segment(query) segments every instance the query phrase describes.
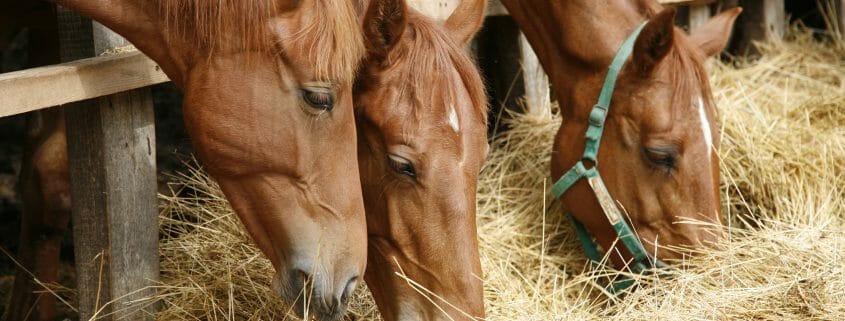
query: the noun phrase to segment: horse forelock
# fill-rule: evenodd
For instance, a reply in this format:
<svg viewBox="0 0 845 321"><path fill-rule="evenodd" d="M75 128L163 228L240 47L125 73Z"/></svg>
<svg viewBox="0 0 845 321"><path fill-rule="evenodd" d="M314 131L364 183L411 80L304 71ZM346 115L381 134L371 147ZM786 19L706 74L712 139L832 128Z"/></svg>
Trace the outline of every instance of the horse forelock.
<svg viewBox="0 0 845 321"><path fill-rule="evenodd" d="M673 91L673 106L684 106L690 103L689 101L690 95L695 96L700 95L706 99L710 92L709 87L709 80L704 65L704 58L701 54L689 41L686 34L676 27L674 33L672 49L666 60L670 71L671 82L674 86ZM655 0L639 0L638 2L645 17L651 19L665 8ZM692 93L689 91L699 89L698 93Z"/></svg>
<svg viewBox="0 0 845 321"><path fill-rule="evenodd" d="M704 64L704 58L700 52L689 42L683 31L676 29L673 47L668 57L666 62L670 71L671 82L674 87L673 91L672 106L688 106L692 103L693 105L697 104L697 99L701 98L709 101L711 93L707 74Z"/></svg>
<svg viewBox="0 0 845 321"><path fill-rule="evenodd" d="M274 15L277 10L275 1L250 0L160 0L156 2L160 13L165 17L166 29L175 33L191 45L205 49L214 48L222 38L224 34L236 34L241 41L240 46L246 48L261 40L267 33L264 27L266 22Z"/></svg>
<svg viewBox="0 0 845 321"><path fill-rule="evenodd" d="M466 51L447 34L443 27L424 15L411 11L408 16L408 28L406 33L388 57L389 63L399 69L400 79L408 80L400 90L400 97L409 97L413 102L415 108L412 112L416 115L420 114L419 108L431 108L427 98L439 95L443 96L447 107L442 112L445 120L451 108L461 109L470 108L469 112L475 114L486 126L487 100L482 78L475 64ZM458 105L455 101L455 89L449 84L453 69L457 71L463 84L467 90L472 106L466 106Z"/></svg>
<svg viewBox="0 0 845 321"><path fill-rule="evenodd" d="M269 39L273 39L268 25L273 18L280 14L283 9L280 1L264 0L158 0L159 12L165 17L166 29L180 37L186 44L206 51L208 55L213 55L218 47L224 45L237 49L248 50L272 50L279 51L282 46L264 46ZM309 18L304 27L282 40L296 42L295 46L304 47L308 54L308 63L314 67L318 80L337 80L343 82L352 82L359 63L364 54L363 42L354 7L349 1L337 0L315 0L298 5L294 10L309 10ZM285 53L275 52L280 55Z"/></svg>
<svg viewBox="0 0 845 321"><path fill-rule="evenodd" d="M313 19L309 19L309 23L295 38L307 48L312 65L316 67L315 73L322 80L336 80L351 84L354 79L361 60L365 53L362 35L358 21L357 12L351 1L335 0L317 0L313 13Z"/></svg>

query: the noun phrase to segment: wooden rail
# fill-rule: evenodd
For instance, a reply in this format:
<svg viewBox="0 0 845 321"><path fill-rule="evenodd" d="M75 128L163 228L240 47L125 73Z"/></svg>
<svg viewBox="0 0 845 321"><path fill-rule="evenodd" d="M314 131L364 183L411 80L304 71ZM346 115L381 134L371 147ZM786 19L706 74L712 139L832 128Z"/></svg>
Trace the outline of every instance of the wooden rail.
<svg viewBox="0 0 845 321"><path fill-rule="evenodd" d="M154 62L138 51L78 60L62 64L24 70L15 72L0 74L0 117L13 115L69 103L113 94L165 82L169 80Z"/></svg>
<svg viewBox="0 0 845 321"><path fill-rule="evenodd" d="M658 0L659 3L666 5L672 5L676 6L680 5L687 6L695 6L706 5L711 4L716 2L716 0Z"/></svg>

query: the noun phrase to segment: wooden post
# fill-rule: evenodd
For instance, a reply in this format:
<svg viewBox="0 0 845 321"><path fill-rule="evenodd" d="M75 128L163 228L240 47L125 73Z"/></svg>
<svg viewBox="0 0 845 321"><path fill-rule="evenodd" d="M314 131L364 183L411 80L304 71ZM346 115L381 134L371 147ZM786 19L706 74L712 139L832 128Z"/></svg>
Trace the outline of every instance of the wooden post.
<svg viewBox="0 0 845 321"><path fill-rule="evenodd" d="M81 102L66 109L66 116L72 204L72 218L78 285L77 295L80 320L154 320L152 313L155 306L150 298L156 293L152 287L157 284L159 269L157 242L158 238L154 122L151 94L148 87ZM60 51L63 62L97 55L110 48L125 45L125 40L110 34L105 28L63 8L59 8Z"/></svg>
<svg viewBox="0 0 845 321"><path fill-rule="evenodd" d="M550 114L550 106L551 98L550 87L548 77L524 34L520 32L519 39L522 67L522 75L525 92L525 108L527 113L539 115L540 114Z"/></svg>
<svg viewBox="0 0 845 321"><path fill-rule="evenodd" d="M754 47L753 42L776 39L780 39L783 35L785 27L785 4L784 0L741 0L739 5L743 7L744 10L739 22L739 29L737 33L737 43L740 54L756 55L759 51Z"/></svg>
<svg viewBox="0 0 845 321"><path fill-rule="evenodd" d="M711 16L710 9L708 5L691 5L688 9L688 21L689 31L694 30L699 27L705 23L709 20Z"/></svg>
<svg viewBox="0 0 845 321"><path fill-rule="evenodd" d="M837 31L842 38L845 39L845 0L835 0L835 8L836 12L835 13L836 17Z"/></svg>
<svg viewBox="0 0 845 321"><path fill-rule="evenodd" d="M409 5L416 10L438 22L445 22L460 2L459 0L407 0Z"/></svg>
<svg viewBox="0 0 845 321"><path fill-rule="evenodd" d="M665 6L675 6L677 9L676 24L690 32L707 22L711 16L711 10L710 5L717 2L716 0L659 0L659 2Z"/></svg>

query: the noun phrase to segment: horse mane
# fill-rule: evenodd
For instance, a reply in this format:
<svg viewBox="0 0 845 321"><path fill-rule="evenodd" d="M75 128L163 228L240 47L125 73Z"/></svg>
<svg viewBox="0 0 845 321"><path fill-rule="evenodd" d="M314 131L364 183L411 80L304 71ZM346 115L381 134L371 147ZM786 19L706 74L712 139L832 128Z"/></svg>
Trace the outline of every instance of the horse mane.
<svg viewBox="0 0 845 321"><path fill-rule="evenodd" d="M388 58L388 65L399 65L401 78L409 80L401 90L400 95L408 95L413 101L415 107L430 107L424 98L436 95L447 95L447 101L453 99L455 94L450 87L434 86L427 75L435 75L435 82L444 83L451 73L451 69L456 69L467 89L470 98L472 102L473 112L483 121L486 127L488 103L483 81L476 65L465 49L446 33L445 29L428 17L410 9L408 13L406 33L396 46L391 52ZM404 61L409 63L396 64L397 61ZM430 92L420 92L427 89Z"/></svg>
<svg viewBox="0 0 845 321"><path fill-rule="evenodd" d="M224 44L240 50L274 50L273 54L283 56L284 52L278 44L284 41L286 46L306 47L309 54L309 65L317 67L315 71L320 80L337 80L350 83L354 78L358 65L365 52L355 9L349 1L341 0L315 0L310 2L314 7L309 9L307 23L302 29L280 40L274 40L269 27L270 21L291 8L282 8L281 1L271 0L158 0L158 11L165 19L166 29L176 33L190 45L213 55L215 50ZM293 10L304 10L305 1L298 1ZM272 46L267 46L268 41L277 43Z"/></svg>

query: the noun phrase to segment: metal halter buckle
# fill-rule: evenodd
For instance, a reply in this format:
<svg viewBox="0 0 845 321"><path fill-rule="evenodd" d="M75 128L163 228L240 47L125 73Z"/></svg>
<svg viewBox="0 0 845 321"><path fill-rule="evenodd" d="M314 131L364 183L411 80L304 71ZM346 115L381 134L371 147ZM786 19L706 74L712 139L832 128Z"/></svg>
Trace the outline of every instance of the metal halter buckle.
<svg viewBox="0 0 845 321"><path fill-rule="evenodd" d="M589 123L594 126L599 127L603 127L606 117L607 117L608 107L603 106L596 103L593 108L589 115Z"/></svg>

